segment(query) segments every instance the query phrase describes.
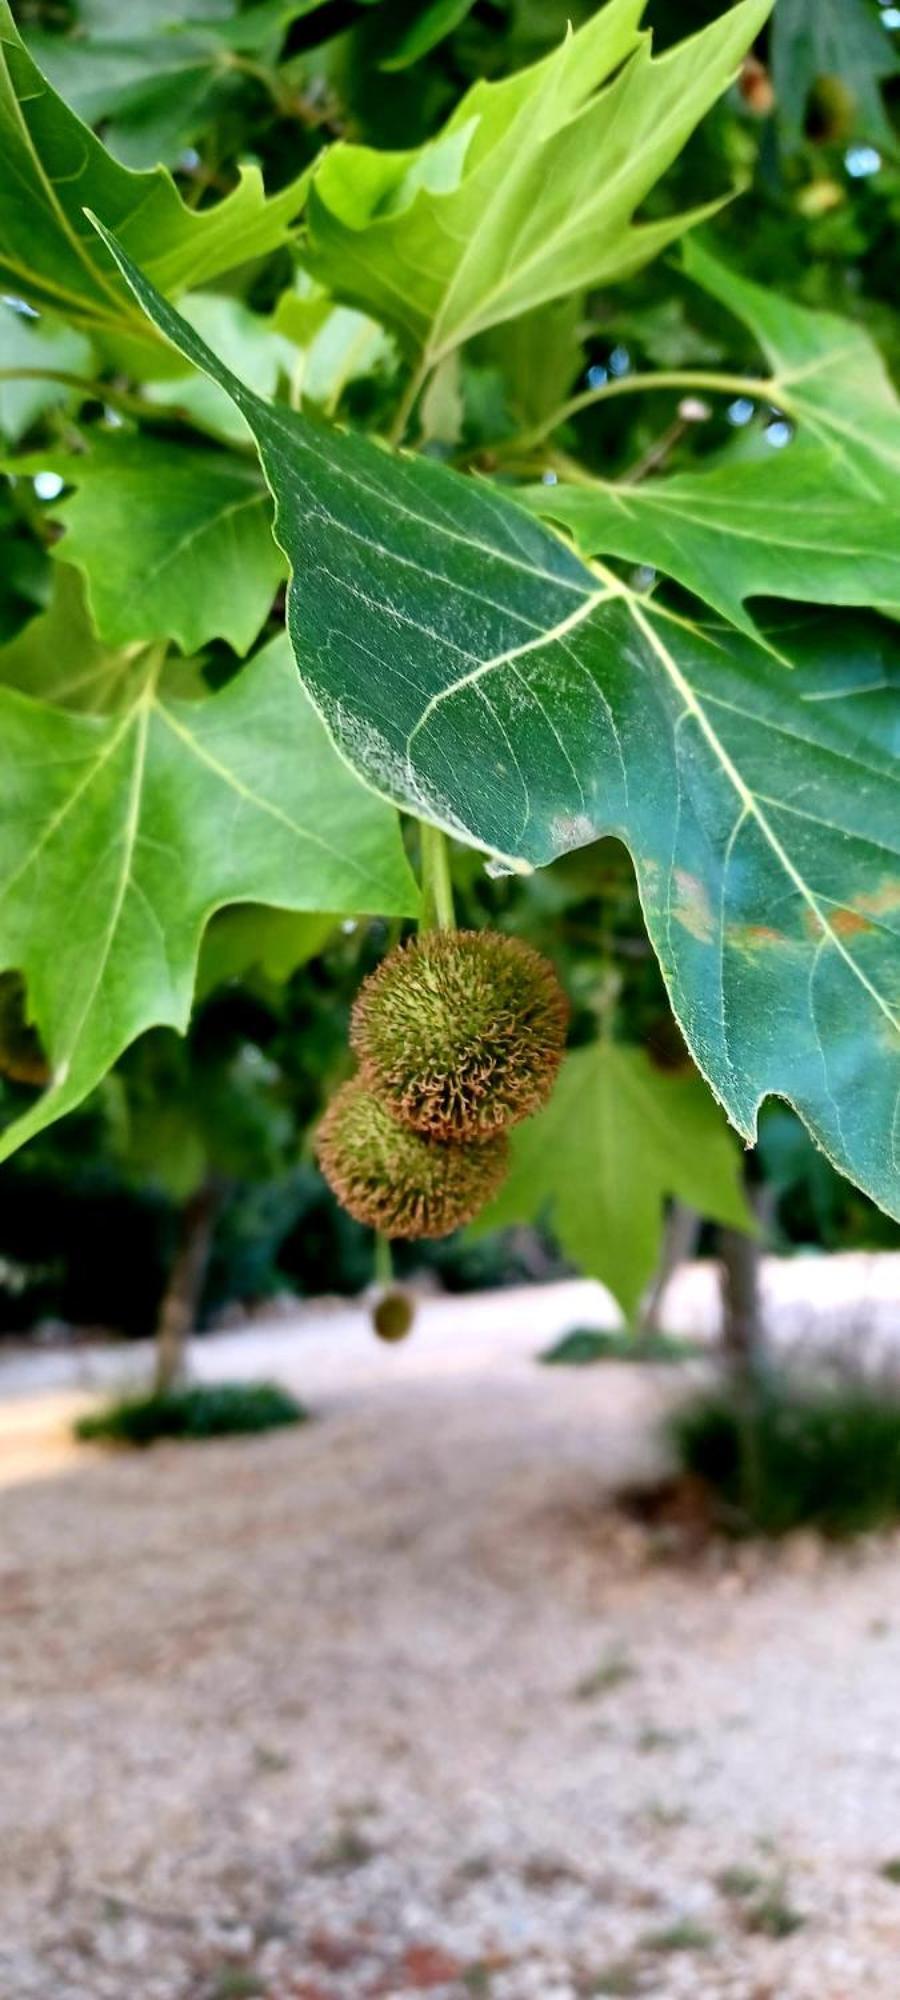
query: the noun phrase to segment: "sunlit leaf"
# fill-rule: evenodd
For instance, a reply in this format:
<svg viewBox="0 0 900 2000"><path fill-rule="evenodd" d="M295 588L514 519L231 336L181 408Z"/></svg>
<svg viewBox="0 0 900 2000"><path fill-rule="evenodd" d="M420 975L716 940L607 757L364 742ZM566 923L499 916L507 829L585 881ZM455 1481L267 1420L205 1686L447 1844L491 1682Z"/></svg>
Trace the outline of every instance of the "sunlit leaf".
<svg viewBox="0 0 900 2000"><path fill-rule="evenodd" d="M300 673L344 754L381 793L511 862L542 863L605 832L619 834L633 854L645 917L678 1019L695 1059L740 1131L752 1140L760 1101L771 1092L792 1101L832 1159L888 1210L900 1212L894 1120L900 1085L900 891L895 763L900 725L900 646L890 623L830 613L806 623L796 611L772 640L794 669L734 630L693 626L593 569L500 492L426 459L395 458L359 436L344 435L260 402L221 367L141 274L121 259L138 298L175 345L227 387L252 426L277 504L276 531L293 567L287 617Z"/></svg>
<svg viewBox="0 0 900 2000"><path fill-rule="evenodd" d="M805 308L781 297L778 292L738 276L694 239L683 245L683 262L687 274L722 303L750 329L772 367L771 398L795 419L806 439L828 444L853 489L871 499L884 498L895 505L900 485L900 403L877 348L864 328L836 315Z"/></svg>
<svg viewBox="0 0 900 2000"><path fill-rule="evenodd" d="M662 1075L639 1048L601 1040L568 1055L549 1106L512 1136L510 1175L496 1200L484 1211L475 1228L477 1235L517 1222L547 1220L564 1254L585 1273L604 1282L630 1317L659 1262L665 1198L677 1197L706 1218L740 1228L754 1227L741 1186L740 1153L722 1115L698 1077Z"/></svg>
<svg viewBox="0 0 900 2000"><path fill-rule="evenodd" d="M626 277L679 235L701 212L635 224L635 211L675 157L700 119L727 86L770 8L771 0L745 0L693 37L653 61L648 38L637 31L644 0L609 0L609 4L542 62L498 83L477 82L439 136L415 153L381 153L361 146L339 145L320 157L311 189L309 254L314 268L333 292L391 325L408 348L435 361L473 335L574 290Z"/></svg>
<svg viewBox="0 0 900 2000"><path fill-rule="evenodd" d="M296 677L286 639L267 647L221 694L193 704L160 699L151 672L130 705L112 718L74 715L0 688L0 963L25 975L30 1010L52 1067L51 1085L0 1137L0 1158L81 1101L126 1046L149 1025L187 1026L201 934L213 911L233 902L268 902L297 911L412 913L417 897L393 814L363 788L336 756Z"/></svg>

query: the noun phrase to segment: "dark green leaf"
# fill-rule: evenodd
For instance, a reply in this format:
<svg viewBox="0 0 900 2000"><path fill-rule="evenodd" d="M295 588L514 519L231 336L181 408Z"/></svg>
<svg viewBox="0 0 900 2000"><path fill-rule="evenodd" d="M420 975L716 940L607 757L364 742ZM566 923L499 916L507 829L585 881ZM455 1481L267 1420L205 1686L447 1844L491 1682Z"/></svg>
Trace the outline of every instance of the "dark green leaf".
<svg viewBox="0 0 900 2000"><path fill-rule="evenodd" d="M86 219L83 208L89 204L153 276L163 291L199 288L220 273L285 243L305 200L305 173L267 200L258 168L243 168L238 186L215 207L196 214L186 208L166 171L136 173L119 166L45 82L17 34L7 0L0 0L0 239L0 288L73 321L113 331L137 324L133 307L112 263Z"/></svg>
<svg viewBox="0 0 900 2000"><path fill-rule="evenodd" d="M89 605L100 637L113 649L141 641L169 639L188 654L218 636L245 653L265 622L285 566L272 536L270 499L255 462L212 450L202 451L136 436L92 430L88 449L78 454L47 448L40 455L40 466L55 470L76 491L52 504L52 515L66 531L53 552L85 575ZM9 470L35 470L38 460L10 461Z"/></svg>
<svg viewBox="0 0 900 2000"><path fill-rule="evenodd" d="M428 53L450 34L469 15L475 0L429 0L429 4L422 6L413 20L403 33L390 54L380 65L386 70L399 70L410 66Z"/></svg>
<svg viewBox="0 0 900 2000"><path fill-rule="evenodd" d="M792 673L752 640L677 619L579 558L498 491L424 459L410 461L259 402L220 366L141 274L121 258L139 300L175 345L229 389L253 428L277 505L276 531L293 567L287 615L302 676L343 752L384 795L511 862L542 863L605 832L618 833L633 853L645 915L677 1016L696 1060L740 1131L752 1140L760 1101L771 1092L793 1101L830 1157L888 1210L900 1212L894 1117L900 1082L900 914L896 798L900 665L895 629L874 619L792 621L772 641L796 663Z"/></svg>
<svg viewBox="0 0 900 2000"><path fill-rule="evenodd" d="M897 58L875 0L778 0L772 26L772 71L779 121L788 140L800 139L812 88L827 78L849 97L848 128L892 148L896 143L881 95L881 80L897 72Z"/></svg>

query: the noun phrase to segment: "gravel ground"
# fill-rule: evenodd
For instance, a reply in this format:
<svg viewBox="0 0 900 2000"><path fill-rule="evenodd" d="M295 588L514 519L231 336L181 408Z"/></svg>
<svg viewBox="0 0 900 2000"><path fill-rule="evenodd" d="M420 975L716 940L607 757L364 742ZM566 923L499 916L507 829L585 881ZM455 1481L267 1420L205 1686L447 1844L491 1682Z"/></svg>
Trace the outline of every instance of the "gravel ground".
<svg viewBox="0 0 900 2000"><path fill-rule="evenodd" d="M438 2000L577 2000L603 1992L683 2000L899 2000L900 1886L882 1871L900 1856L900 1543L885 1540L827 1558L803 1536L763 1564L710 1555L691 1570L658 1563L641 1532L610 1515L603 1495L621 1474L653 1471L655 1420L673 1388L662 1370L537 1371L530 1358L547 1299L508 1295L432 1308L415 1343L384 1351L338 1314L331 1335L283 1327L244 1347L293 1354L281 1373L308 1383L319 1420L293 1433L129 1456L34 1456L65 1406L24 1397L6 1406L6 1437L32 1436L5 1493L0 1586L0 1993L2 2000L385 2000L428 1991Z"/></svg>

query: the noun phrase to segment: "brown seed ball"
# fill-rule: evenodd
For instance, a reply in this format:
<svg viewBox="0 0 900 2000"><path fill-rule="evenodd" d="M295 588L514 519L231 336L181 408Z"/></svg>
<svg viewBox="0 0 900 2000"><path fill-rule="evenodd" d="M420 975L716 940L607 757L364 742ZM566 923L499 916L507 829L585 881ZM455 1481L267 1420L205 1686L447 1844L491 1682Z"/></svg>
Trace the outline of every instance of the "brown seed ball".
<svg viewBox="0 0 900 2000"><path fill-rule="evenodd" d="M500 1186L507 1167L506 1145L502 1137L480 1146L447 1145L419 1136L396 1122L382 1102L354 1078L337 1093L318 1129L317 1154L322 1171L343 1206L358 1220L394 1238L442 1237L471 1219Z"/></svg>
<svg viewBox="0 0 900 2000"><path fill-rule="evenodd" d="M393 951L363 984L352 1012L351 1039L365 1082L408 1128L444 1141L486 1140L541 1108L551 1093L564 1050L568 1005L551 964L525 942L492 932L442 930L421 934Z"/></svg>

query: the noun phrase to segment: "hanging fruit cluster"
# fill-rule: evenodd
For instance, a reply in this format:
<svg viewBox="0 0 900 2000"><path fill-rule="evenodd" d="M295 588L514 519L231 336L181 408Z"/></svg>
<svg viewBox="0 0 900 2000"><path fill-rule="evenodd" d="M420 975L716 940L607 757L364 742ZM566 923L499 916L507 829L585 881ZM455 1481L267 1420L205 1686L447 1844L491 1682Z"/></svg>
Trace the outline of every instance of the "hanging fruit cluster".
<svg viewBox="0 0 900 2000"><path fill-rule="evenodd" d="M423 932L394 950L361 988L352 1016L351 1045L359 1063L358 1075L339 1090L318 1130L317 1147L321 1168L341 1203L358 1220L394 1238L442 1237L466 1222L498 1191L507 1167L507 1129L540 1108L550 1095L563 1053L569 1011L552 966L525 942L497 934L446 928Z"/></svg>

